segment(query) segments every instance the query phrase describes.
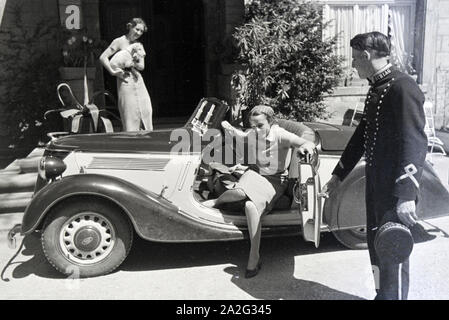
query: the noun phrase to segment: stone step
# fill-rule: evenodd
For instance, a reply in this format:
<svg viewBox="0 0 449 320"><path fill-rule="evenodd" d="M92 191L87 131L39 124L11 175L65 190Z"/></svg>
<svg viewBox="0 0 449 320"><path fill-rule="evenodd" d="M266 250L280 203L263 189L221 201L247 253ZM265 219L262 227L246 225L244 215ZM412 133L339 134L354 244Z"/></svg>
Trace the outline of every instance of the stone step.
<svg viewBox="0 0 449 320"><path fill-rule="evenodd" d="M0 170L0 172L9 172L22 173L37 172L38 164L40 159L44 153L44 148L35 148L27 157L20 159L15 160L3 170Z"/></svg>
<svg viewBox="0 0 449 320"><path fill-rule="evenodd" d="M19 174L21 170L18 160L15 160L4 169L0 170L0 173L7 173L11 174L14 173Z"/></svg>
<svg viewBox="0 0 449 320"><path fill-rule="evenodd" d="M6 236L7 232L17 224L21 224L23 216L23 211L18 211L20 212L7 213L1 214L0 217L0 233L4 233L5 234L0 234L2 236L0 239L0 244L2 241L6 241Z"/></svg>
<svg viewBox="0 0 449 320"><path fill-rule="evenodd" d="M2 173L0 176L0 194L4 193L25 192L30 192L34 190L34 186L37 178L37 173L13 174L15 173Z"/></svg>
<svg viewBox="0 0 449 320"><path fill-rule="evenodd" d="M17 161L20 169L20 173L37 173L38 171L38 166L41 158L40 156L38 157L34 157L30 158L20 159Z"/></svg>
<svg viewBox="0 0 449 320"><path fill-rule="evenodd" d="M26 197L20 198L16 198L12 197L13 199L4 200L0 200L0 214L10 213L15 212L23 212L31 200L32 192L31 195Z"/></svg>
<svg viewBox="0 0 449 320"><path fill-rule="evenodd" d="M42 157L44 153L45 149L40 147L41 148L35 148L26 158Z"/></svg>
<svg viewBox="0 0 449 320"><path fill-rule="evenodd" d="M33 192L16 192L12 193L6 193L0 194L0 207L2 204L2 202L6 201L10 201L23 199L27 198L28 199L32 198L33 194Z"/></svg>
<svg viewBox="0 0 449 320"><path fill-rule="evenodd" d="M34 190L34 186L37 178L38 164L44 152L44 148L35 148L26 158L18 159L12 162L9 166L2 170L0 170L0 194L8 194L18 192L30 192Z"/></svg>

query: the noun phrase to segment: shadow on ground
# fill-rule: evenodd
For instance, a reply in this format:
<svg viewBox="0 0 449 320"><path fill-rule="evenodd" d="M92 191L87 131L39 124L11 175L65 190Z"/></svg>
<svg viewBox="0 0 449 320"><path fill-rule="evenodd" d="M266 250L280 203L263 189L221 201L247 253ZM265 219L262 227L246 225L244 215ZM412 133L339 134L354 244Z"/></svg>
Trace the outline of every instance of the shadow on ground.
<svg viewBox="0 0 449 320"><path fill-rule="evenodd" d="M135 237L134 241L133 248L121 268L122 270L131 271L146 271L176 268L184 268L231 263L245 268L249 247L249 240L220 242L198 243L172 243L174 244L150 242ZM261 255L263 258L267 255L274 255L271 259L279 260L286 257L290 257L343 250L348 250L339 244L331 234L326 234L322 236L320 248L316 249L312 243L305 243L301 236L296 236L276 238L266 238L262 239L261 250Z"/></svg>
<svg viewBox="0 0 449 320"><path fill-rule="evenodd" d="M249 247L249 241L245 240L241 241L205 243L187 243L173 244L150 242L135 237L133 247L127 259L117 270L132 272L175 269L229 264L234 266L225 266L223 271L231 275L231 281L238 287L253 297L259 299L311 300L315 299L338 300L358 300L362 298L336 290L316 282L295 278L295 259L300 261L302 256L328 252L334 252L348 250L336 241L331 233L322 234L320 249L316 249L311 243L306 243L300 236L277 238L266 238L262 239L261 254L263 264L259 275L251 279L246 279L244 275ZM67 279L63 275L56 271L47 261L42 251L39 237L32 235L24 238L24 247L21 253L8 268L12 268L12 279L22 279L32 275L44 278L55 279Z"/></svg>
<svg viewBox="0 0 449 320"><path fill-rule="evenodd" d="M363 298L343 292L324 285L317 282L295 278L295 270L302 267L294 264L296 256L296 263L301 260L301 256L320 253L347 250L337 242L329 233L322 237L322 242L319 249L314 248L313 244L308 243L304 243L300 237L296 237L277 239L272 243L266 238L261 251L262 267L259 273L256 277L249 279L244 278L247 251L240 257L236 267L228 267L223 270L232 276L231 281L238 287L256 299L271 300L360 300ZM323 266L324 269L330 266Z"/></svg>
<svg viewBox="0 0 449 320"><path fill-rule="evenodd" d="M39 237L35 235L31 235L23 238L23 248L19 256L14 259L6 268L13 268L12 277L14 279L22 279L32 275L44 278L59 279L66 279L66 277L54 269L48 262L43 253ZM2 265L2 269L6 267Z"/></svg>
<svg viewBox="0 0 449 320"><path fill-rule="evenodd" d="M244 277L249 247L249 241L222 242L190 244L160 244L148 242L138 239L135 248L120 269L128 271L155 270L174 268L184 268L209 265L234 264L235 266L225 267L223 271L233 276L231 281L239 288L255 298L274 300L283 299L287 300L312 299L357 300L362 298L339 291L315 282L298 279L294 277L295 265L295 257L326 252L333 252L347 249L340 245L331 234L324 234L322 238L320 249L316 249L311 243L305 243L301 237L269 238L264 238L261 245L262 269L256 278L248 279Z"/></svg>
<svg viewBox="0 0 449 320"><path fill-rule="evenodd" d="M220 242L192 243L162 243L145 241L135 235L133 246L127 258L118 270L129 271L146 271L196 267L232 263L244 269L246 262L249 246L249 240ZM279 261L297 256L343 250L347 250L335 240L331 234L324 234L322 238L320 248L316 249L311 243L305 243L300 236L277 238L263 238L261 254L267 261L263 268L270 266L269 260ZM39 236L37 233L24 238L23 248L20 255L14 259L10 267L14 266L13 277L17 279L24 278L32 274L46 278L63 278L48 262L43 253Z"/></svg>

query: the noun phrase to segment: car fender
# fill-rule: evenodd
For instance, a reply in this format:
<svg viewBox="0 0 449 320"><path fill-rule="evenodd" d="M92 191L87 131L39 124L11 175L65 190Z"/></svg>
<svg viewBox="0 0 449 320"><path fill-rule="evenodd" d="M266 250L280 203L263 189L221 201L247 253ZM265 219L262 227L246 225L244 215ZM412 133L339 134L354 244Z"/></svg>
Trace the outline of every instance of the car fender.
<svg viewBox="0 0 449 320"><path fill-rule="evenodd" d="M420 183L420 190L416 210L417 217L424 220L427 219L431 219L449 215L449 189L447 185L445 186L433 166L427 161L424 163L424 168ZM443 169L447 170L447 167Z"/></svg>
<svg viewBox="0 0 449 320"><path fill-rule="evenodd" d="M365 162L361 161L341 183L339 187L325 202L323 210L324 212L323 217L324 221L328 226L331 231L358 227L366 225L365 183Z"/></svg>
<svg viewBox="0 0 449 320"><path fill-rule="evenodd" d="M139 236L147 240L168 242L189 241L203 241L227 238L238 237L242 233L225 231L217 227L206 226L198 221L188 217L180 212L178 207L174 205L166 199L152 192L138 187L131 183L119 178L104 175L90 174L82 174L65 177L44 187L35 195L25 211L22 223L22 234L26 235L31 233L37 229L45 217L55 205L69 198L79 196L95 196L109 200L116 204L127 214Z"/></svg>
<svg viewBox="0 0 449 320"><path fill-rule="evenodd" d="M361 161L352 171L341 184L340 186L324 204L324 220L328 225L330 230L337 230L361 227L366 225L365 180L365 162ZM419 218L425 220L449 215L449 210L448 206L449 200L449 191L445 187L430 163L426 161L423 167L423 173L421 179L417 205L416 209L416 213Z"/></svg>

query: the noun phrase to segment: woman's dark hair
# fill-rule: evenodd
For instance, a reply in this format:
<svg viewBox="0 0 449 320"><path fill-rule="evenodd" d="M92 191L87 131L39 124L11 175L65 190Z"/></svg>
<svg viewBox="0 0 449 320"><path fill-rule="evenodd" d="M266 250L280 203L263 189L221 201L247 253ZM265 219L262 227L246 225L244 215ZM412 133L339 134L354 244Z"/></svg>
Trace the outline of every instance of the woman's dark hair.
<svg viewBox="0 0 449 320"><path fill-rule="evenodd" d="M142 18L134 18L130 20L130 21L127 25L127 29L129 30L139 24L142 24L144 27L144 32L147 32L148 28L146 23L145 22Z"/></svg>
<svg viewBox="0 0 449 320"><path fill-rule="evenodd" d="M391 48L391 44L390 40L387 36L382 33L376 31L374 32L365 33L361 34L357 34L350 42L350 46L355 49L362 51L366 50L375 53L379 57L385 57L390 55Z"/></svg>

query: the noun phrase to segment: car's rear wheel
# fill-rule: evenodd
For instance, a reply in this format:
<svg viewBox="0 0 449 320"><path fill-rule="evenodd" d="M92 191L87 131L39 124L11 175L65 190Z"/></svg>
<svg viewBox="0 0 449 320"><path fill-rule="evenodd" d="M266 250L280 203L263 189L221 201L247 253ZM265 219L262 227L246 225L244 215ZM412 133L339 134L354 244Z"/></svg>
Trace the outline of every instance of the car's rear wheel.
<svg viewBox="0 0 449 320"><path fill-rule="evenodd" d="M133 229L129 220L119 208L102 199L87 198L83 197L65 201L54 208L45 220L41 240L44 253L50 263L59 271L68 276L84 278L103 275L111 272L121 264L128 254L132 245Z"/></svg>
<svg viewBox="0 0 449 320"><path fill-rule="evenodd" d="M350 249L358 250L367 249L367 241L366 230L365 226L360 228L351 229L345 230L338 230L332 232L337 240L346 247Z"/></svg>

